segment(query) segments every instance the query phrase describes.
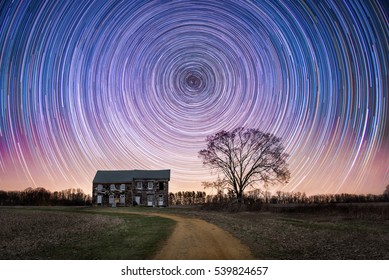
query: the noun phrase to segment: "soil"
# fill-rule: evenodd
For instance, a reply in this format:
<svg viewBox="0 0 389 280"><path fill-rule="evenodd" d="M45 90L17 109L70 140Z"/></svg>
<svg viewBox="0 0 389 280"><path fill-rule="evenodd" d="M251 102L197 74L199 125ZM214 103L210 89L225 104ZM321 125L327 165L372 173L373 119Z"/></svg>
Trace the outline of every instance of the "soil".
<svg viewBox="0 0 389 280"><path fill-rule="evenodd" d="M150 215L155 215L171 219L177 222L176 227L164 246L154 255L154 259L161 260L215 260L254 259L249 248L229 233L223 230L217 226L202 220L196 218L182 217L176 215L160 213L155 213Z"/></svg>

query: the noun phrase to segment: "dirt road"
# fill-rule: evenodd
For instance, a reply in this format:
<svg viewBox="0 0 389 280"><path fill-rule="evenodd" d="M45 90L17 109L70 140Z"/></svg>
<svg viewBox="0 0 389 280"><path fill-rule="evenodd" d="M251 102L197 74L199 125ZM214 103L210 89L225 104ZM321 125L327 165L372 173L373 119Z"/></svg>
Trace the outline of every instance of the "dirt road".
<svg viewBox="0 0 389 280"><path fill-rule="evenodd" d="M154 257L154 259L163 260L218 260L241 259L254 259L249 248L229 233L214 225L199 219L185 217L181 217L176 215L155 213L155 215L175 220L177 223L175 228L172 234L163 247Z"/></svg>

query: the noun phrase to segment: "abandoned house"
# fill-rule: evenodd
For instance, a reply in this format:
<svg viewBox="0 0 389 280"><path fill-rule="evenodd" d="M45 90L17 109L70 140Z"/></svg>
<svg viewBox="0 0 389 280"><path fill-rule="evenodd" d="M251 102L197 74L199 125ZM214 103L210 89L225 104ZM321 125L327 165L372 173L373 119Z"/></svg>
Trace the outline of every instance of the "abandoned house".
<svg viewBox="0 0 389 280"><path fill-rule="evenodd" d="M170 179L170 170L119 170L117 171L97 171L93 181L92 197L94 205L111 206L111 207L140 205L147 206L168 206L168 183Z"/></svg>

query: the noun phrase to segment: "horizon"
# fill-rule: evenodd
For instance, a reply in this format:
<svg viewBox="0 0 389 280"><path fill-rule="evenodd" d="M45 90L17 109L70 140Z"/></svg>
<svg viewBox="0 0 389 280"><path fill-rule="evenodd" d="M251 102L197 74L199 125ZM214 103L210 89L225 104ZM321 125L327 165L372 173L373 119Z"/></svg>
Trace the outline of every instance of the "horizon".
<svg viewBox="0 0 389 280"><path fill-rule="evenodd" d="M289 191L281 191L281 193L292 194L298 194L296 193L304 194L308 197L319 196L324 195L322 196L330 195L328 196L335 195L344 195L342 194L351 195L361 196L374 195L378 195L376 196L384 195L385 187L381 193L349 193L345 192L339 193L314 193L308 194L304 192L296 191L297 192ZM71 190L79 190L83 191L85 195L89 195L92 196L92 192L84 192L84 190L80 188L56 189L52 189L40 187L32 188L28 187L23 189L17 190L13 189L9 190L4 190L0 187L0 191L11 192L21 192L25 191L29 189L37 189L42 188L51 193L64 191ZM179 192L203 192L207 195L217 195L215 190L208 190L205 188L201 189L203 190L191 189L190 188L185 190L179 190L173 191L169 190L169 193L177 194ZM246 190L244 192L247 196L247 192L255 190L261 190L262 194L267 193L272 196L276 196L278 190L274 189L269 189L258 188L254 189Z"/></svg>
<svg viewBox="0 0 389 280"><path fill-rule="evenodd" d="M249 188L244 191L245 195L246 194L251 191L255 190L259 190L263 193L267 192L268 193L273 196L279 191L285 193L294 194L299 193L307 195L308 197L312 196L323 195L339 195L343 194L358 195L383 195L385 191L389 184L382 189L382 192L376 193L369 192L363 193L349 193L345 192L335 193L307 193L303 191L288 191L280 190L280 188L274 188L270 187L266 188L262 187ZM59 192L72 189L76 190L80 189L87 195L92 195L93 185L89 190L85 191L84 189L80 188L67 188L63 189L53 188L46 188L38 186L34 187L30 187L15 189L8 189L10 190L2 189L0 185L0 191L11 192L22 192L30 188L35 189L42 188L52 193ZM185 189L176 189L172 190L169 185L169 193L188 192L197 192L197 191L206 193L206 195L216 195L216 191L212 189L204 188L206 187L196 188L191 188L189 187Z"/></svg>
<svg viewBox="0 0 389 280"><path fill-rule="evenodd" d="M92 181L97 170L171 169L170 192L202 190L201 181L214 181L218 175L203 165L197 153L206 147L206 137L222 130L231 130L237 127L256 128L280 137L287 153L291 178L288 183L270 189L276 191L324 194L382 194L389 181L389 5L383 0L339 2L335 1L270 1L249 3L245 1L221 2L206 0L195 4L189 1L176 1L164 3L141 1L105 1L92 3L83 0L74 2L62 1L15 1L5 1L0 10L1 35L0 44L0 189L21 191L29 187L42 187L51 191L80 188L86 193L91 193Z"/></svg>

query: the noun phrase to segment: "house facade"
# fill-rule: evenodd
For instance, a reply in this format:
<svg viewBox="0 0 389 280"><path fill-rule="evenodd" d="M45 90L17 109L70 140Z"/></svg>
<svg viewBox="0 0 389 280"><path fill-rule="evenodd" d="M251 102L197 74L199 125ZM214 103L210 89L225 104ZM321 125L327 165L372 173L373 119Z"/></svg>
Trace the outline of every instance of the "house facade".
<svg viewBox="0 0 389 280"><path fill-rule="evenodd" d="M170 170L118 170L116 171L102 170L97 172L93 181L92 194L93 204L97 205L113 207L122 206L133 206L137 205L148 206L168 206L168 201L170 174Z"/></svg>

